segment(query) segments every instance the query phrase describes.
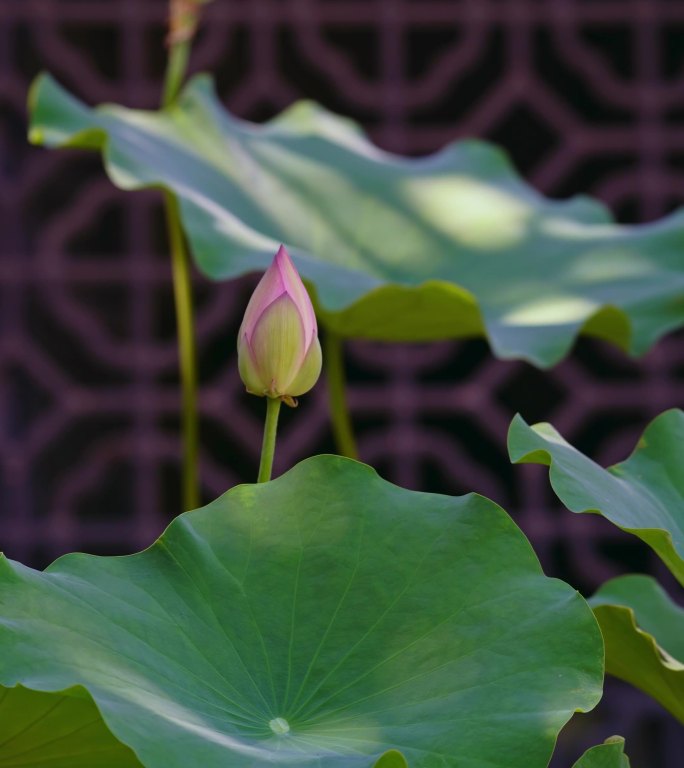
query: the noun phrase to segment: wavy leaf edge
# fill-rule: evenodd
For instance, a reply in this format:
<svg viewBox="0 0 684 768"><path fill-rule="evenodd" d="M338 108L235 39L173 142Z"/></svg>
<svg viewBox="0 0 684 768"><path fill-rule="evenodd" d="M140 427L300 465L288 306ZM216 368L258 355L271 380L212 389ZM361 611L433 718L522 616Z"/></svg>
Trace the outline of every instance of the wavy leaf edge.
<svg viewBox="0 0 684 768"><path fill-rule="evenodd" d="M637 344L634 325L628 312L616 304L598 303L558 339L544 352L502 339L491 331L501 324L494 318L488 323L478 298L462 285L442 279L427 279L419 283L391 281L373 285L371 276L345 264L343 273L348 281L353 274L359 285L355 298L348 296L341 304L323 300L312 278L303 275L323 325L348 338L414 342L485 336L496 356L502 359L523 359L540 368L551 367L564 358L581 335L593 336L610 342L625 352L635 356L643 355L658 338L683 324L681 318L662 319L658 329L650 329ZM591 197L579 195L563 200L545 198L519 174L507 153L501 147L476 139L460 139L448 143L441 149L425 157L411 158L389 153L373 144L359 125L328 110L314 101L298 101L264 124L255 124L224 112L222 118L232 123L261 133L315 135L331 139L327 128L334 127L336 142L372 162L383 162L413 168L437 163L458 148L468 146L486 154L498 165L505 178L521 186L523 194L535 200L550 202L562 209L584 208L599 225L631 232L647 231L680 220L684 229L684 211L675 212L657 222L630 226L618 225L607 207ZM69 133L42 131L36 124L41 93L52 88L70 107L72 117L92 123L97 115L115 114L124 107L107 103L90 108L70 94L50 74L42 73L33 81L29 96L29 107L32 117L29 139L32 143L55 147L77 147L101 151L106 172L115 185L126 190L149 188L165 189L177 198L181 209L187 213L187 203L171 186L162 182L141 182L118 173L112 160L112 145L106 130L95 126ZM435 297L451 306L458 323L440 324L439 329L416 329L409 338L391 338L391 318L370 327L361 310L388 299L391 303L402 297L411 304L431 302ZM224 274L219 274L202 255L193 237L189 237L197 266L210 279L229 279L260 271L266 264L240 265ZM239 219L263 261L280 245ZM187 81L179 100L197 90L216 98L213 80L207 74L199 74ZM292 116L308 112L312 117L308 134L292 130ZM302 264L318 262L312 255L292 244L287 244L294 258ZM173 105L147 114L172 113L178 106Z"/></svg>
<svg viewBox="0 0 684 768"><path fill-rule="evenodd" d="M684 418L684 412L676 408L671 408L663 412L649 422L631 453L622 461L607 467L603 467L579 451L566 441L548 421L529 425L519 413L515 415L508 429L508 448L511 461L515 464L533 463L549 467L549 481L555 493L570 512L581 514L596 514L600 515L622 530L641 538L649 534L659 539L678 561L672 565L672 558L665 559L662 554L658 552L675 576L679 577L677 573L678 567L684 568L684 546L678 549L671 532L662 527L632 527L620 524L604 513L600 506L569 506L558 491L563 474L550 450L542 446L537 446L528 450L520 448L516 444L519 439L527 441L525 436L532 436L536 440L557 442L565 448L569 448L594 466L608 473L628 462L644 448L649 432L672 418ZM621 480L615 475L610 476L615 480Z"/></svg>

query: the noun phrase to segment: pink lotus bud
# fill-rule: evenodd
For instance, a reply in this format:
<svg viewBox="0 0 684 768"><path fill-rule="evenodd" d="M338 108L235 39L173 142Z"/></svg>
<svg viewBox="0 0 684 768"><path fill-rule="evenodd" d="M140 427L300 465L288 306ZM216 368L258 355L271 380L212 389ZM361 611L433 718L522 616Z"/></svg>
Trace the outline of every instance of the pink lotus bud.
<svg viewBox="0 0 684 768"><path fill-rule="evenodd" d="M239 372L248 392L256 395L282 399L290 405L294 404L294 398L310 390L320 375L322 360L321 349L317 334L317 322L311 301L298 273L285 248L281 245L272 263L257 286L248 304L238 337L238 358Z"/></svg>

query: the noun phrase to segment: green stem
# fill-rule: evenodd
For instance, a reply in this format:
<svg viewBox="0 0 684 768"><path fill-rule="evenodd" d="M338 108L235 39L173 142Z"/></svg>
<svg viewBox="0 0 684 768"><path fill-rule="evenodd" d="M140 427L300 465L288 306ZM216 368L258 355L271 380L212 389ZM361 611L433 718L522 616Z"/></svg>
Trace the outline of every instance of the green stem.
<svg viewBox="0 0 684 768"><path fill-rule="evenodd" d="M183 453L182 464L182 501L184 510L197 508L200 503L199 478L199 434L197 394L197 362L190 263L181 224L178 203L172 194L167 191L163 194L169 245L171 251L173 286L175 302L181 388L181 422ZM174 102L183 84L191 47L192 35L170 45L163 89L162 105L167 108ZM174 8L172 0L171 11L173 16Z"/></svg>
<svg viewBox="0 0 684 768"><path fill-rule="evenodd" d="M267 397L267 407L260 463L257 483L268 482L271 478L275 447L278 419L281 403L280 398L273 398Z"/></svg>
<svg viewBox="0 0 684 768"><path fill-rule="evenodd" d="M163 107L167 107L173 103L182 87L189 58L191 44L191 40L189 39L174 44L170 47L164 83L162 103Z"/></svg>
<svg viewBox="0 0 684 768"><path fill-rule="evenodd" d="M181 226L178 205L172 194L165 191L164 196L166 217L172 262L173 285L175 301L182 399L182 409L181 413L183 444L182 479L183 510L193 509L199 506L200 501L198 472L199 454L199 433L197 397L197 363L193 311L192 288L189 259Z"/></svg>
<svg viewBox="0 0 684 768"><path fill-rule="evenodd" d="M324 336L324 351L323 358L326 368L329 403L333 433L338 452L342 455L351 458L358 459L358 453L345 393L345 377L342 342L341 336L329 331Z"/></svg>

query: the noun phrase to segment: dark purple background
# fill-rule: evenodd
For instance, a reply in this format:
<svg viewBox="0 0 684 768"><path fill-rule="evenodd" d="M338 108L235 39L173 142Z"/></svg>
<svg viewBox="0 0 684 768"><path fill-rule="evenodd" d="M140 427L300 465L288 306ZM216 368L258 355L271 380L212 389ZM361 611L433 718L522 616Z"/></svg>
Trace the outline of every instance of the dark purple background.
<svg viewBox="0 0 684 768"><path fill-rule="evenodd" d="M26 143L25 99L33 75L46 68L89 103L109 100L143 108L157 105L163 71L164 0L0 0L0 544L10 556L39 566L73 548L96 552L128 552L149 544L179 508L176 348L169 269L158 193L119 193L106 179L96 156L30 148ZM383 148L412 153L431 152L455 137L478 135L503 143L524 175L549 195L589 192L610 204L623 221L650 221L684 200L684 1L664 0L215 0L195 49L192 68L216 71L221 96L236 115L262 120L304 95L361 121ZM492 359L482 341L415 346L349 345L350 397L363 457L387 477L408 487L458 494L475 489L504 504L531 538L548 573L564 577L588 594L602 581L627 570L653 572L681 596L648 549L598 518L576 516L560 509L540 467L511 468L505 450L505 431L516 409L529 420L548 419L590 456L604 463L624 458L649 420L664 409L684 406L684 335L675 333L637 363L601 343L581 341L571 358L550 373ZM243 394L234 363L235 335L253 280L214 287L197 277L198 320L201 342L203 481L207 499L256 474L263 403ZM684 729L646 697L612 680L606 702L566 733L556 765L567 768L583 746L618 732L626 736L635 768L679 768L684 752ZM322 382L297 411L284 414L276 466L279 472L309 454L333 449Z"/></svg>

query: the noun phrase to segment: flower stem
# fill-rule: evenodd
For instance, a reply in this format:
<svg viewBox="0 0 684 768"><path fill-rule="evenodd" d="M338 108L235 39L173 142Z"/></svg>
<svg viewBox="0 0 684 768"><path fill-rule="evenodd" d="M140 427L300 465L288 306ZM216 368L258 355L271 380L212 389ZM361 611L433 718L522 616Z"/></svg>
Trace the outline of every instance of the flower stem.
<svg viewBox="0 0 684 768"><path fill-rule="evenodd" d="M333 433L338 452L342 455L355 459L359 457L345 393L345 377L342 342L341 337L333 332L327 330L324 340L324 351L323 358L326 368L329 403Z"/></svg>
<svg viewBox="0 0 684 768"><path fill-rule="evenodd" d="M257 483L268 482L271 478L274 457L278 418L281 405L281 399L267 397L267 407L259 470Z"/></svg>
<svg viewBox="0 0 684 768"><path fill-rule="evenodd" d="M168 236L172 261L172 271L175 302L181 385L182 408L181 412L183 447L182 476L182 494L184 510L197 508L200 504L198 471L199 455L199 433L197 395L197 367L191 279L189 259L181 226L177 202L171 193L165 192L164 197Z"/></svg>

